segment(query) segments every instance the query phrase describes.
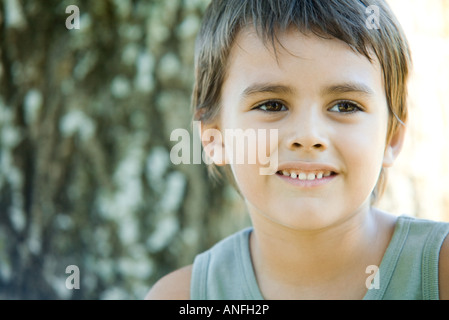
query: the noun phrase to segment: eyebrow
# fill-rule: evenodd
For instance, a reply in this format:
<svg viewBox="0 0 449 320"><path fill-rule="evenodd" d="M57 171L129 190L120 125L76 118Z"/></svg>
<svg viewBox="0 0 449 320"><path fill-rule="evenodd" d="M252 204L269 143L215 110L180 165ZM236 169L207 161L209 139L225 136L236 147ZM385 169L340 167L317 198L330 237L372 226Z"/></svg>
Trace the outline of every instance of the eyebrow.
<svg viewBox="0 0 449 320"><path fill-rule="evenodd" d="M324 88L323 89L321 93L323 95L329 95L345 93L357 93L366 95L370 96L374 95L374 91L368 86L362 83L358 82L345 82L340 84L330 85Z"/></svg>
<svg viewBox="0 0 449 320"><path fill-rule="evenodd" d="M292 87L283 85L279 85L267 83L256 83L246 88L241 94L241 98L244 99L250 96L255 94L266 93L274 93L291 94L295 91Z"/></svg>
<svg viewBox="0 0 449 320"><path fill-rule="evenodd" d="M359 82L344 82L339 84L334 84L324 87L321 91L321 95L332 95L346 93L356 93L365 95L370 96L374 95L374 91L368 86L363 83ZM254 94L267 93L290 94L295 93L295 89L289 86L272 84L268 83L256 83L246 88L241 94L241 98L244 99Z"/></svg>

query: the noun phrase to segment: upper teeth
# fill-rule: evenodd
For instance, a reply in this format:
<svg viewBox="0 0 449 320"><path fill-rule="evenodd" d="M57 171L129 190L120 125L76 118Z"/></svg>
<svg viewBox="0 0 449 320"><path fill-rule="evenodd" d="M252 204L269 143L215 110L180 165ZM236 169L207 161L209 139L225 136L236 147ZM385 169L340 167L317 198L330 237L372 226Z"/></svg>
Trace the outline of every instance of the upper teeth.
<svg viewBox="0 0 449 320"><path fill-rule="evenodd" d="M289 176L294 179L298 178L300 180L311 180L320 179L324 177L327 177L331 175L331 171L307 172L294 171L290 172L286 170L283 170L282 173L285 176Z"/></svg>

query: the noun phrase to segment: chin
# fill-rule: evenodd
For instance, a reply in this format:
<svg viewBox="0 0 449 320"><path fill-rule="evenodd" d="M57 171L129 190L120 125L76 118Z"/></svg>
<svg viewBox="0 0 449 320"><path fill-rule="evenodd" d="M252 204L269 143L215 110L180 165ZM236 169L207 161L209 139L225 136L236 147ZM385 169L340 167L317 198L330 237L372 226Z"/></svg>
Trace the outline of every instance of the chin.
<svg viewBox="0 0 449 320"><path fill-rule="evenodd" d="M278 225L282 227L294 230L307 230L311 231L324 229L337 223L345 218L343 214L323 207L322 202L315 205L301 205L295 206L296 210L289 206L287 208L278 204L271 210L258 210L251 215L253 220L258 219L266 220L269 223Z"/></svg>
<svg viewBox="0 0 449 320"><path fill-rule="evenodd" d="M292 229L296 230L309 231L315 231L319 230L324 229L332 225L337 221L328 216L324 216L320 214L312 212L305 212L298 215L293 219L285 219L284 223L282 223L283 226Z"/></svg>

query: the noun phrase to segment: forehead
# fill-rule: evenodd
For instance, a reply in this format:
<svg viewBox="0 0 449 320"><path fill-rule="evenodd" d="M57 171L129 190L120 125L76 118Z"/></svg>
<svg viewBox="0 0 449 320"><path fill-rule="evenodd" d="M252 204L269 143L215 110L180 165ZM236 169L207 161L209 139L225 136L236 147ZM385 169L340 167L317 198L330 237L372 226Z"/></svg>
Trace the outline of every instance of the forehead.
<svg viewBox="0 0 449 320"><path fill-rule="evenodd" d="M324 38L311 34L303 34L293 28L278 34L274 42L262 40L252 28L246 28L239 32L230 51L228 62L227 76L224 83L225 87L230 85L234 88L246 86L250 83L256 83L262 81L292 86L301 91L310 92L317 92L324 87L340 83L360 83L370 88L375 94L384 95L383 80L381 69L376 56L372 55L371 61L364 56L351 49L348 44L338 39Z"/></svg>

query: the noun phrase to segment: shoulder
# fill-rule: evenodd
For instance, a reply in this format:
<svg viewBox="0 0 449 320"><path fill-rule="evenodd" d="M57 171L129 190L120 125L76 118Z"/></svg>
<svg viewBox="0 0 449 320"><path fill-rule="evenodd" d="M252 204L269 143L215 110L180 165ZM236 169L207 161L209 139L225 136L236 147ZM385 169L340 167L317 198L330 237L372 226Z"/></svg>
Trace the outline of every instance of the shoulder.
<svg viewBox="0 0 449 320"><path fill-rule="evenodd" d="M438 247L433 247L440 251L436 253L439 255L438 262L438 280L439 298L442 300L449 300L449 238L448 233L449 227L449 223L447 222L430 220L426 219L412 218L416 225L425 225L430 233L434 244L438 244Z"/></svg>
<svg viewBox="0 0 449 320"><path fill-rule="evenodd" d="M449 300L449 236L446 237L442 245L440 250L439 261L439 292L441 300Z"/></svg>
<svg viewBox="0 0 449 320"><path fill-rule="evenodd" d="M190 284L192 269L192 265L187 266L179 269L170 273L159 280L154 285L148 293L145 298L147 300L190 300Z"/></svg>

